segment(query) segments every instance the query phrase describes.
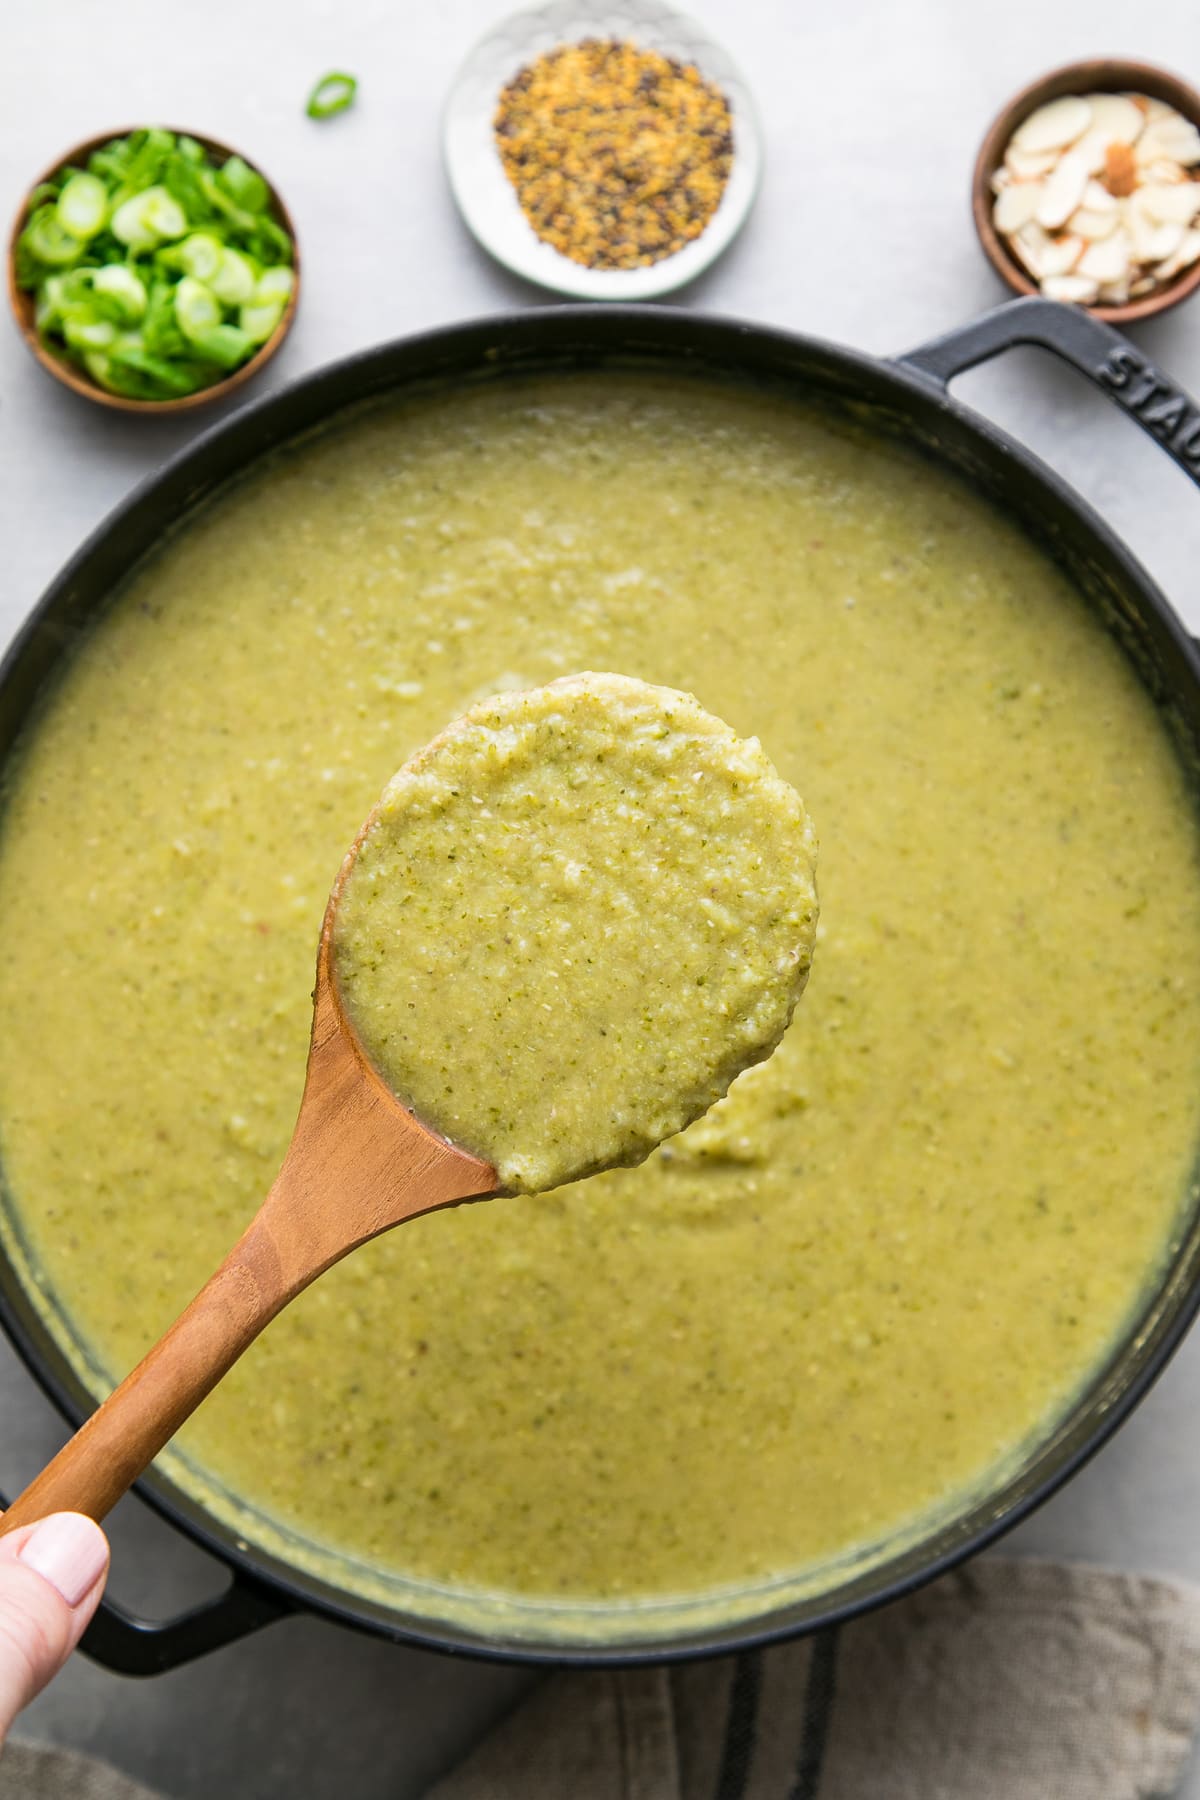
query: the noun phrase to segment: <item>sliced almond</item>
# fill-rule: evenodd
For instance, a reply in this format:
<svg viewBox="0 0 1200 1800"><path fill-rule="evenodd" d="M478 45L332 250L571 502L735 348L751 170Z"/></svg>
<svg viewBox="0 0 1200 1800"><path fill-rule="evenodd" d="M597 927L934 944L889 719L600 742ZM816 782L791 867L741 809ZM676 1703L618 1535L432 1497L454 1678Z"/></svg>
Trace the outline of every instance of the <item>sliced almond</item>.
<svg viewBox="0 0 1200 1800"><path fill-rule="evenodd" d="M1098 298L1101 303L1107 305L1124 305L1130 299L1130 287L1127 279L1114 282L1101 283L1099 287Z"/></svg>
<svg viewBox="0 0 1200 1800"><path fill-rule="evenodd" d="M1139 191L1140 206L1149 219L1159 224L1189 224L1200 207L1200 184L1189 181L1173 185L1145 182Z"/></svg>
<svg viewBox="0 0 1200 1800"><path fill-rule="evenodd" d="M1137 166L1134 159L1134 150L1128 145L1114 141L1107 147L1102 182L1112 195L1119 197L1128 196L1134 191L1137 179Z"/></svg>
<svg viewBox="0 0 1200 1800"><path fill-rule="evenodd" d="M1193 228L1185 232L1180 244L1173 255L1156 265L1154 275L1158 282L1167 281L1200 259L1200 229Z"/></svg>
<svg viewBox="0 0 1200 1800"><path fill-rule="evenodd" d="M1089 172L1083 160L1068 150L1042 185L1042 192L1036 212L1036 219L1046 230L1056 230L1079 208L1089 177Z"/></svg>
<svg viewBox="0 0 1200 1800"><path fill-rule="evenodd" d="M1138 216L1131 216L1130 229L1136 261L1145 264L1156 264L1171 257L1182 243L1186 228L1176 224L1156 226L1148 224Z"/></svg>
<svg viewBox="0 0 1200 1800"><path fill-rule="evenodd" d="M1165 158L1161 158L1140 168L1144 184L1152 182L1168 185L1175 185L1187 179L1186 171L1179 163Z"/></svg>
<svg viewBox="0 0 1200 1800"><path fill-rule="evenodd" d="M1094 94L1085 97L1093 115L1091 124L1072 147L1072 151L1085 161L1091 174L1095 175L1104 171L1108 147L1115 142L1131 146L1141 134L1146 117L1128 95Z"/></svg>
<svg viewBox="0 0 1200 1800"><path fill-rule="evenodd" d="M1089 244L1074 267L1078 275L1095 280L1097 284L1116 282L1129 278L1132 249L1128 233L1122 228L1103 240Z"/></svg>
<svg viewBox="0 0 1200 1800"><path fill-rule="evenodd" d="M1009 239L1009 246L1031 276L1039 281L1043 273L1043 262L1046 252L1053 242L1046 232L1033 220L1018 229Z"/></svg>
<svg viewBox="0 0 1200 1800"><path fill-rule="evenodd" d="M1089 133L1096 132L1104 134L1107 141L1117 141L1134 144L1142 131L1146 116L1130 96L1123 94L1093 93L1085 96L1091 115Z"/></svg>
<svg viewBox="0 0 1200 1800"><path fill-rule="evenodd" d="M1074 236L1052 237L1034 221L1029 221L1007 239L1010 247L1034 279L1041 281L1044 277L1068 273L1074 268L1085 247L1083 239Z"/></svg>
<svg viewBox="0 0 1200 1800"><path fill-rule="evenodd" d="M1134 148L1135 160L1141 165L1148 165L1160 159L1170 160L1188 167L1200 163L1200 133L1194 125L1180 115L1174 114L1168 117L1158 118L1149 122Z"/></svg>
<svg viewBox="0 0 1200 1800"><path fill-rule="evenodd" d="M1042 256L1042 276L1054 276L1068 273L1075 269L1086 247L1082 239L1074 236L1059 236L1050 238Z"/></svg>
<svg viewBox="0 0 1200 1800"><path fill-rule="evenodd" d="M1071 148L1071 153L1082 160L1092 176L1098 175L1103 171L1108 147L1113 140L1108 132L1102 129L1089 129Z"/></svg>
<svg viewBox="0 0 1200 1800"><path fill-rule="evenodd" d="M1154 97L1142 95L1134 95L1130 97L1148 121L1166 117L1179 117L1178 112L1167 103Z"/></svg>
<svg viewBox="0 0 1200 1800"><path fill-rule="evenodd" d="M1042 184L1037 182L1012 184L1003 190L997 199L993 211L993 220L997 230L1006 234L1013 233L1034 218L1041 198Z"/></svg>
<svg viewBox="0 0 1200 1800"><path fill-rule="evenodd" d="M1058 151L1032 153L1026 152L1010 143L1005 152L1004 164L1016 180L1040 179L1052 171L1058 160Z"/></svg>
<svg viewBox="0 0 1200 1800"><path fill-rule="evenodd" d="M1097 298L1100 286L1095 280L1076 274L1049 275L1041 283L1041 292L1048 298L1069 303L1088 304Z"/></svg>
<svg viewBox="0 0 1200 1800"><path fill-rule="evenodd" d="M1078 96L1067 95L1055 100L1037 109L1017 127L1012 136L1012 144L1019 150L1032 153L1063 149L1074 143L1087 129L1091 122L1091 109L1087 102Z"/></svg>
<svg viewBox="0 0 1200 1800"><path fill-rule="evenodd" d="M1074 213L1068 222L1069 232L1090 242L1105 239L1119 229L1121 221L1120 214L1116 211L1093 212L1084 206Z"/></svg>
<svg viewBox="0 0 1200 1800"><path fill-rule="evenodd" d="M998 195L1008 186L1012 184L1013 176L1007 168L1001 166L995 170L990 179L990 184L993 194Z"/></svg>
<svg viewBox="0 0 1200 1800"><path fill-rule="evenodd" d="M1086 185L1083 197L1083 206L1090 211L1095 212L1112 211L1115 215L1119 210L1119 200L1099 181L1092 179Z"/></svg>
<svg viewBox="0 0 1200 1800"><path fill-rule="evenodd" d="M1160 224L1149 215L1145 206L1145 190L1139 190L1131 197L1127 211L1127 221L1136 259L1141 263L1154 264L1171 257L1181 244L1184 233L1184 225L1175 223Z"/></svg>
<svg viewBox="0 0 1200 1800"><path fill-rule="evenodd" d="M1129 292L1131 298L1139 298L1153 291L1158 284L1154 276L1141 276L1131 282Z"/></svg>

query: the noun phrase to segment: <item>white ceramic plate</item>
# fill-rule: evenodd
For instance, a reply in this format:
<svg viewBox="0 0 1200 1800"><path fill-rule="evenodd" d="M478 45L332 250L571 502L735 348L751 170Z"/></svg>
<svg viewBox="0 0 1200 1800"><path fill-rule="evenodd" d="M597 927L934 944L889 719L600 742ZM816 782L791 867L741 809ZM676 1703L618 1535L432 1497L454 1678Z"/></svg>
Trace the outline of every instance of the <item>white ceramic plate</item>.
<svg viewBox="0 0 1200 1800"><path fill-rule="evenodd" d="M541 286L584 300L643 301L668 292L695 278L727 248L748 215L758 187L762 160L761 137L749 89L730 57L695 22L656 0L552 0L551 4L509 16L476 46L461 68L448 97L443 122L443 146L450 183L464 220L479 242L503 265ZM568 259L536 236L504 171L494 139L493 120L501 88L526 65L555 46L589 37L622 39L693 64L722 89L731 107L734 148L730 177L718 209L702 234L676 253L653 264L630 270L593 270Z"/></svg>

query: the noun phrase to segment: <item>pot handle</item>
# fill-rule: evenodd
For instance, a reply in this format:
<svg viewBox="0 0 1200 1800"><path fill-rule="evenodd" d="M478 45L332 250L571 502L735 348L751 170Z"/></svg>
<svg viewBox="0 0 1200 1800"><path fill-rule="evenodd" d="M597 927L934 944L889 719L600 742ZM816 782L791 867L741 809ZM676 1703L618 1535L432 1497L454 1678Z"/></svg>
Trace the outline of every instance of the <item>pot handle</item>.
<svg viewBox="0 0 1200 1800"><path fill-rule="evenodd" d="M108 1598L103 1599L79 1646L86 1655L111 1672L141 1678L165 1673L239 1639L295 1611L291 1603L278 1592L236 1571L231 1582L220 1594L193 1607L170 1620L154 1621L137 1616Z"/></svg>
<svg viewBox="0 0 1200 1800"><path fill-rule="evenodd" d="M893 360L944 389L953 377L1016 345L1034 345L1050 350L1089 378L1158 442L1195 483L1200 486L1200 407L1128 339L1081 309L1035 296L1010 302Z"/></svg>

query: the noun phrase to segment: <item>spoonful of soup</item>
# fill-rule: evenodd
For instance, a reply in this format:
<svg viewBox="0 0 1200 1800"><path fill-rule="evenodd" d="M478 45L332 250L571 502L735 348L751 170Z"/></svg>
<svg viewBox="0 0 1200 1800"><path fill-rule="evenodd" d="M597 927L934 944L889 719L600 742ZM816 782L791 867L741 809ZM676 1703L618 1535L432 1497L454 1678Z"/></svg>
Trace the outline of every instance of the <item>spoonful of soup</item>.
<svg viewBox="0 0 1200 1800"><path fill-rule="evenodd" d="M721 1097L739 1072L775 1049L807 980L817 919L813 834L802 803L753 739L741 739L689 695L612 674L584 674L481 702L401 768L364 824L336 879L320 934L308 1071L294 1134L276 1181L241 1239L181 1317L2 1516L0 1534L60 1509L103 1517L271 1319L318 1276L359 1245L417 1214L492 1195L540 1192L602 1169L637 1162Z"/></svg>

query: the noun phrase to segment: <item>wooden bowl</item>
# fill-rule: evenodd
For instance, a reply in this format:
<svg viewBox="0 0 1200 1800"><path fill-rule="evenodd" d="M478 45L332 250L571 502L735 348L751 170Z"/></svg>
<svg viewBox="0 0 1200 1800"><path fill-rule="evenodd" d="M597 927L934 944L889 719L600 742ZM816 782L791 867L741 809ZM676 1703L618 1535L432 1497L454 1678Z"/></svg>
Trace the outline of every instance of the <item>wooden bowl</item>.
<svg viewBox="0 0 1200 1800"><path fill-rule="evenodd" d="M264 174L268 187L270 213L292 240L294 284L276 329L250 360L208 387L182 397L160 400L141 400L110 393L92 380L87 373L41 342L35 323L35 293L18 287L15 275L16 244L30 213L28 196L21 204L10 235L7 262L8 294L17 326L29 350L45 370L64 385L93 402L124 413L162 415L189 411L223 398L257 374L278 351L292 325L300 289L300 255L294 225L279 192ZM31 184L30 193L42 182L51 179L68 165L82 167L96 149L140 127L123 127L98 134L74 146ZM194 138L211 155L224 160L240 151L206 135L171 126L165 128ZM258 173L263 174L258 161L245 158Z"/></svg>
<svg viewBox="0 0 1200 1800"><path fill-rule="evenodd" d="M972 185L972 209L976 231L988 260L1008 286L1021 295L1036 295L1040 290L993 226L992 214L994 199L990 184L1015 129L1038 107L1063 95L1096 92L1138 92L1163 101L1200 127L1200 91L1166 70L1141 62L1117 58L1096 58L1069 64L1046 74L1019 91L1000 111L985 136L975 164ZM1150 318L1180 303L1200 287L1200 265L1198 261L1158 290L1121 305L1092 304L1084 308L1098 318L1118 325Z"/></svg>

